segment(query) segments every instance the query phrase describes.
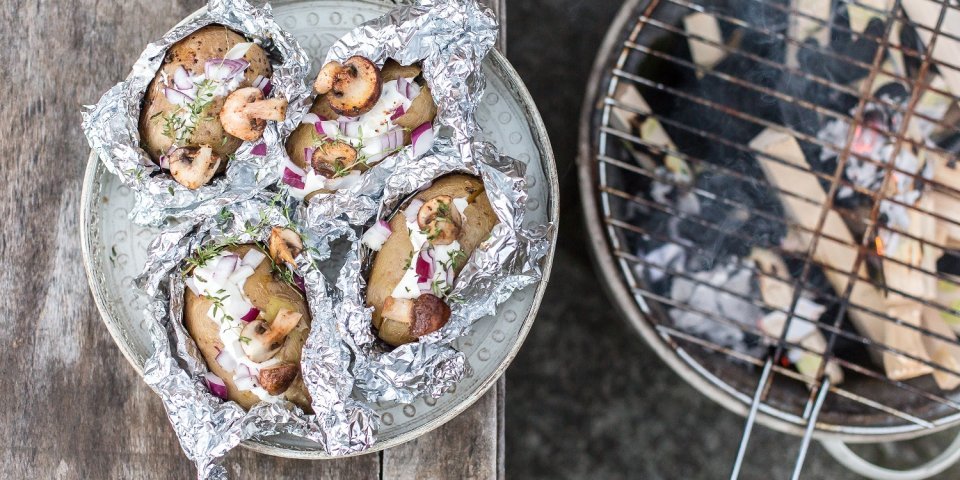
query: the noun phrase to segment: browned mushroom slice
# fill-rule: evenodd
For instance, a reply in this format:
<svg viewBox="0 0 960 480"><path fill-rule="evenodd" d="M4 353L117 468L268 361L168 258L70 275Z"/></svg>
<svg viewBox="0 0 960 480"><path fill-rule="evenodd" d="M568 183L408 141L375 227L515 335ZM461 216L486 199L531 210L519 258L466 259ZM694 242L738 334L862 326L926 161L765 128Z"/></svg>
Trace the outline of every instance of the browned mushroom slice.
<svg viewBox="0 0 960 480"><path fill-rule="evenodd" d="M453 203L452 197L448 195L439 195L425 202L418 211L417 218L418 226L425 232L430 243L434 245L449 245L457 239L460 233L461 219L459 211Z"/></svg>
<svg viewBox="0 0 960 480"><path fill-rule="evenodd" d="M221 162L220 156L214 154L211 147L207 146L199 147L181 147L174 150L169 156L169 166L172 177L179 183L192 190L207 184L217 172Z"/></svg>
<svg viewBox="0 0 960 480"><path fill-rule="evenodd" d="M315 172L331 178L342 172L349 170L356 165L358 157L357 150L352 146L345 142L337 140L327 140L315 149L311 159L311 165Z"/></svg>
<svg viewBox="0 0 960 480"><path fill-rule="evenodd" d="M295 258L303 251L303 244L299 234L290 229L278 227L272 227L269 243L269 252L275 263L282 263L295 264Z"/></svg>
<svg viewBox="0 0 960 480"><path fill-rule="evenodd" d="M223 128L228 134L246 141L253 141L261 138L266 126L266 120L282 121L285 117L287 102L284 98L276 98L264 99L263 93L259 88L249 87L239 89L231 93L226 99L219 115L220 122Z"/></svg>
<svg viewBox="0 0 960 480"><path fill-rule="evenodd" d="M341 64L337 62L330 62L322 68L315 82L314 87L319 94L325 94L331 108L339 114L349 116L357 116L367 112L376 104L380 97L382 86L382 80L379 68L367 58L354 55Z"/></svg>
<svg viewBox="0 0 960 480"><path fill-rule="evenodd" d="M278 395L286 391L296 378L299 373L299 365L292 363L286 363L260 370L258 377L258 383L271 395Z"/></svg>
<svg viewBox="0 0 960 480"><path fill-rule="evenodd" d="M254 362L263 362L276 355L288 335L296 326L302 317L300 313L285 309L281 309L273 321L269 324L262 320L258 320L248 323L243 329L241 333L242 342L241 347L245 354Z"/></svg>
<svg viewBox="0 0 960 480"><path fill-rule="evenodd" d="M438 330L444 326L448 321L451 315L451 311L448 305L441 299L433 294L423 293L413 302L413 322L410 328L410 334L415 337L420 337Z"/></svg>

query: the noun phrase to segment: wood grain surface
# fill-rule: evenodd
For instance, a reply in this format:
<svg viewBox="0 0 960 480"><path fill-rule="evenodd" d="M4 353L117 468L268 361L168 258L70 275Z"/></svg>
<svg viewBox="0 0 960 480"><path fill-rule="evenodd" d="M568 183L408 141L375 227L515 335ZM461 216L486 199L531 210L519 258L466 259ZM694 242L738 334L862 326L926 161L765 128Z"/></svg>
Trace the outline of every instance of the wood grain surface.
<svg viewBox="0 0 960 480"><path fill-rule="evenodd" d="M81 261L78 226L81 180L89 150L80 128L80 105L95 103L103 92L126 75L144 46L204 3L197 0L70 0L3 0L0 4L0 100L0 288L0 317L6 330L0 336L0 370L16 378L0 390L0 439L0 478L125 478L148 479L191 478L195 469L183 455L159 401L116 349L91 299ZM244 449L235 449L224 462L235 478L313 478L338 479L417 478L502 478L502 408L503 382L458 418L416 441L381 453L331 461L300 461L263 456Z"/></svg>

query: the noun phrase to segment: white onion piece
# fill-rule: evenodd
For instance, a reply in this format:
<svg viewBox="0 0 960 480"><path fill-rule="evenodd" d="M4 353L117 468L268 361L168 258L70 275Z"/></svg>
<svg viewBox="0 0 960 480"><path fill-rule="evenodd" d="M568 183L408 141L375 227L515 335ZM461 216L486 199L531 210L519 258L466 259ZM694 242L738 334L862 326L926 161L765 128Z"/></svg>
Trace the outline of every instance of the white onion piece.
<svg viewBox="0 0 960 480"><path fill-rule="evenodd" d="M234 271L236 269L239 259L237 255L229 254L220 257L217 263L213 269L211 281L220 284L227 280Z"/></svg>
<svg viewBox="0 0 960 480"><path fill-rule="evenodd" d="M468 202L466 198L460 197L453 199L453 203L458 210L461 215L465 215L465 210L468 206Z"/></svg>
<svg viewBox="0 0 960 480"><path fill-rule="evenodd" d="M247 391L251 390L257 386L255 377L249 375L244 376L239 376L235 377L234 382L237 389L243 391Z"/></svg>
<svg viewBox="0 0 960 480"><path fill-rule="evenodd" d="M226 350L222 350L216 357L217 363L225 370L229 372L233 372L237 367L237 360Z"/></svg>
<svg viewBox="0 0 960 480"><path fill-rule="evenodd" d="M362 237L362 244L374 251L379 251L392 232L391 228L387 222L383 220L380 220L364 233Z"/></svg>
<svg viewBox="0 0 960 480"><path fill-rule="evenodd" d="M339 124L337 121L327 120L322 120L314 124L318 134L324 135L330 137L336 137L340 135Z"/></svg>
<svg viewBox="0 0 960 480"><path fill-rule="evenodd" d="M314 125L321 121L319 116L313 113L306 113L301 120L301 124L307 124Z"/></svg>
<svg viewBox="0 0 960 480"><path fill-rule="evenodd" d="M411 136L413 148L413 157L419 157L431 149L434 139L434 131L430 122L426 122L413 130Z"/></svg>
<svg viewBox="0 0 960 480"><path fill-rule="evenodd" d="M162 155L159 159L159 165L161 169L168 169L169 171L169 157L166 155Z"/></svg>
<svg viewBox="0 0 960 480"><path fill-rule="evenodd" d="M360 138L361 129L362 125L360 122L351 120L343 120L344 117L342 117L337 120L338 128L343 136L354 138Z"/></svg>
<svg viewBox="0 0 960 480"><path fill-rule="evenodd" d="M241 317L241 320L248 323L256 319L260 315L260 310L254 307L251 307L246 314Z"/></svg>
<svg viewBox="0 0 960 480"><path fill-rule="evenodd" d="M416 223L417 219L417 215L424 202L423 200L414 198L404 210L404 214L407 223Z"/></svg>
<svg viewBox="0 0 960 480"><path fill-rule="evenodd" d="M293 188L300 189L304 189L305 185L304 177L294 172L287 166L284 170L282 180L283 183Z"/></svg>
<svg viewBox="0 0 960 480"><path fill-rule="evenodd" d="M244 256L242 260L242 264L250 267L256 269L260 264L267 256L257 248L251 248Z"/></svg>
<svg viewBox="0 0 960 480"><path fill-rule="evenodd" d="M226 59L236 60L244 57L249 50L254 44L253 42L246 42L242 43L238 43L228 51L224 57Z"/></svg>
<svg viewBox="0 0 960 480"><path fill-rule="evenodd" d="M201 294L196 284L195 278L191 276L191 277L186 278L184 282L186 287L187 286L190 290L190 291L194 293L195 295L200 296Z"/></svg>

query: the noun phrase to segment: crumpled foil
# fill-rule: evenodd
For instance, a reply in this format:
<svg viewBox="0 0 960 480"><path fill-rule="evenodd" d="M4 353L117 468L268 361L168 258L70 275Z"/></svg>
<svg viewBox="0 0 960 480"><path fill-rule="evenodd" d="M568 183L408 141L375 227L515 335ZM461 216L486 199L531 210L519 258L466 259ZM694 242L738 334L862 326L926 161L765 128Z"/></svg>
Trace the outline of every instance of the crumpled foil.
<svg viewBox="0 0 960 480"><path fill-rule="evenodd" d="M308 56L291 34L284 31L274 20L269 6L255 7L244 0L209 0L206 10L178 25L164 35L159 41L149 44L137 61L128 77L105 93L96 105L88 106L83 114L83 128L90 145L110 172L118 176L124 185L135 191L135 204L129 216L138 224L159 226L171 218L215 213L225 206L250 197L279 180L279 166L284 154L284 140L299 123L302 109L309 92L303 81L309 70ZM139 119L143 97L161 64L168 48L197 29L212 23L225 25L263 46L270 55L273 71L273 96L284 96L288 101L290 114L284 122L269 122L261 140L243 143L227 166L226 175L215 178L211 183L196 190L187 189L161 170L140 146ZM260 143L266 143L267 151L265 156L254 155L251 150Z"/></svg>
<svg viewBox="0 0 960 480"><path fill-rule="evenodd" d="M444 150L449 154L451 146L459 150L459 155L467 159L473 158L471 143L479 130L474 115L482 99L485 82L481 62L493 47L497 37L498 25L491 11L474 0L421 0L418 4L398 6L385 15L362 24L342 37L330 47L322 65L332 61L343 61L354 55L364 56L381 66L390 58L404 65L420 62L423 75L438 109L433 125L436 135L432 151ZM413 156L413 146L407 145L398 152L379 162L361 176L360 183L336 192L342 199L341 204L351 204L357 196L365 208L373 208L384 179L394 171L403 157Z"/></svg>
<svg viewBox="0 0 960 480"><path fill-rule="evenodd" d="M516 160L499 154L493 146L484 142L474 142L468 146L474 155L471 161L458 156L454 147L448 144L438 152L416 159L400 156L397 170L383 180L380 196L363 198L345 210L340 210L347 197L332 195L313 202L301 209L305 227L329 242L344 237L352 243L336 283L335 313L339 330L354 356L351 371L355 378L357 390L369 401L396 401L409 404L422 395L438 398L462 379L468 367L464 355L454 347L455 340L467 334L474 322L490 314L515 291L542 279L542 262L548 250L552 225L523 228L526 197L525 165ZM451 296L459 299L451 304L452 315L448 323L438 331L420 338L418 342L391 348L375 336L371 326L372 307L367 307L365 299L366 275L371 253L361 245L355 226L373 223L377 219L386 219L400 210L409 196L429 186L434 179L452 172L470 173L481 178L492 207L499 220L488 239L475 250L456 280Z"/></svg>
<svg viewBox="0 0 960 480"><path fill-rule="evenodd" d="M354 382L348 370L350 352L343 346L334 324L333 297L320 267L330 256L329 246L318 237L300 228L283 199L261 193L250 199L239 202L220 214L200 221L186 222L161 233L148 249L148 260L136 283L150 298L144 313L149 324L155 351L144 365L144 380L160 396L186 455L197 464L199 478L225 478L226 471L215 461L244 440L280 434L294 435L315 441L330 455L342 455L365 450L374 443L377 415L367 406L351 398ZM200 247L219 243L230 237L238 244L267 240L272 226L290 227L300 231L304 238L305 252L297 258L297 272L303 276L312 319L311 329L301 362L302 375L312 399L314 414L309 416L291 402L261 403L246 411L234 402L223 401L209 392L202 377L209 370L195 343L183 324L183 262Z"/></svg>

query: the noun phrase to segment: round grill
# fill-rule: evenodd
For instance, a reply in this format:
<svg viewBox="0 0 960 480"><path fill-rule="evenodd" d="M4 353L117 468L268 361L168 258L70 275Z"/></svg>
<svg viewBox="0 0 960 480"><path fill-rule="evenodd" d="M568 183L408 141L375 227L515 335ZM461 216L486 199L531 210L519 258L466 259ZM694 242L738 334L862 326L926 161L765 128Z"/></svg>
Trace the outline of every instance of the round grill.
<svg viewBox="0 0 960 480"><path fill-rule="evenodd" d="M628 1L612 26L588 87L581 128L580 176L581 191L596 260L619 307L669 365L702 392L748 418L742 449L755 420L776 429L804 436L804 449L811 436L861 442L913 438L960 422L960 259L960 127L960 68L960 11L956 5L926 0L791 1L739 0L694 3L684 0Z"/></svg>

